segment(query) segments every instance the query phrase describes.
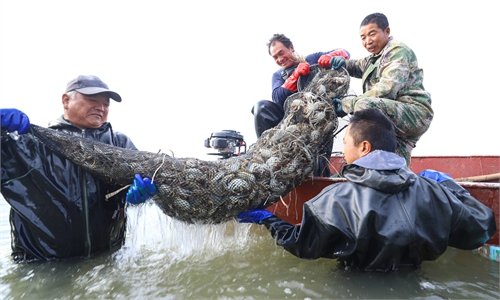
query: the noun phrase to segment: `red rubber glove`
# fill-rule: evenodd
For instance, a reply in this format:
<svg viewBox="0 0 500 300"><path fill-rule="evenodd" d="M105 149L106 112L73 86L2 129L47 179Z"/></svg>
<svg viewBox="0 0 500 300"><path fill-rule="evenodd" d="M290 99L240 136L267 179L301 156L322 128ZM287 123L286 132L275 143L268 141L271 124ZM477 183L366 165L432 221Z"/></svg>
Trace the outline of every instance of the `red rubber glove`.
<svg viewBox="0 0 500 300"><path fill-rule="evenodd" d="M348 51L344 49L339 48L327 54L322 55L318 60L318 65L324 68L331 68L331 61L333 57L338 56L342 57L347 60L351 57Z"/></svg>
<svg viewBox="0 0 500 300"><path fill-rule="evenodd" d="M297 83L300 76L304 76L308 75L310 71L310 67L308 63L299 63L299 64L295 69L292 74L288 77L282 86L284 88L289 90L293 92L297 92Z"/></svg>

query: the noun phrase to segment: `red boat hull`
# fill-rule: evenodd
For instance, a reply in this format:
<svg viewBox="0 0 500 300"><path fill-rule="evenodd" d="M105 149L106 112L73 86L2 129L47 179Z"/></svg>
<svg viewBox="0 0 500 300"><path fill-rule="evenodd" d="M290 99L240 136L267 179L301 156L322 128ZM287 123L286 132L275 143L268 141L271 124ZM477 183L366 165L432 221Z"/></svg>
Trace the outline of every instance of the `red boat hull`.
<svg viewBox="0 0 500 300"><path fill-rule="evenodd" d="M477 199L492 209L495 215L497 227L500 230L500 181L496 178L484 177L489 182L482 182L462 181L463 179L476 180L481 180L480 176L500 173L500 156L428 156L424 157L412 157L411 169L417 173L425 169L434 169L444 172L457 179L457 181ZM309 200L318 194L322 189L331 184L345 181L341 178L332 178L314 177L305 181L294 189L279 201L268 208L274 214L290 223L295 224L300 223L302 218L302 211L303 203ZM332 157L330 168L333 174L339 174L344 164L342 157ZM499 233L497 229L497 232L487 244L499 245Z"/></svg>

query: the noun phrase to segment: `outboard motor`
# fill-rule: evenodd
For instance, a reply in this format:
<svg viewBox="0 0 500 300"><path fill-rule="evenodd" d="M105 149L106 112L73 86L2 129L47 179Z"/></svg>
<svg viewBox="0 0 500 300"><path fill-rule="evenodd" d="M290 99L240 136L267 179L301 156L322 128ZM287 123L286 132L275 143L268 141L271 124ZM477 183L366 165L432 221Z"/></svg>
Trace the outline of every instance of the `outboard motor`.
<svg viewBox="0 0 500 300"><path fill-rule="evenodd" d="M217 155L221 156L221 159L226 159L234 156L238 156L242 154L246 153L246 144L244 140L242 135L237 131L233 130L224 130L212 133L210 137L205 140L204 143L205 147L210 148L217 150L217 153L207 153L210 155Z"/></svg>

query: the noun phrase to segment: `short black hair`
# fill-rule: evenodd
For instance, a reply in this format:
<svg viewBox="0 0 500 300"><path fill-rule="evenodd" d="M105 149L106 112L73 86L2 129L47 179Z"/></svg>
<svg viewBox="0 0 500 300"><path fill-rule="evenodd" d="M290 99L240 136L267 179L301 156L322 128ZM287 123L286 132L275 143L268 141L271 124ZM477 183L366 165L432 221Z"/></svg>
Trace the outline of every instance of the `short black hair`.
<svg viewBox="0 0 500 300"><path fill-rule="evenodd" d="M387 18L384 14L380 13L373 13L365 17L361 23L360 27L363 26L374 23L375 24L381 29L384 30L388 27L389 27L389 23Z"/></svg>
<svg viewBox="0 0 500 300"><path fill-rule="evenodd" d="M397 142L396 135L394 126L391 120L383 113L378 109L372 108L356 111L355 111L350 120L350 133L353 139L355 145L356 145L363 141L367 141L371 143L373 150L382 150L390 152L396 152Z"/></svg>
<svg viewBox="0 0 500 300"><path fill-rule="evenodd" d="M289 49L293 49L294 48L293 44L290 39L283 34L274 34L269 40L268 44L267 42L268 51L269 55L271 55L270 48L274 42L278 41L282 43L285 47Z"/></svg>

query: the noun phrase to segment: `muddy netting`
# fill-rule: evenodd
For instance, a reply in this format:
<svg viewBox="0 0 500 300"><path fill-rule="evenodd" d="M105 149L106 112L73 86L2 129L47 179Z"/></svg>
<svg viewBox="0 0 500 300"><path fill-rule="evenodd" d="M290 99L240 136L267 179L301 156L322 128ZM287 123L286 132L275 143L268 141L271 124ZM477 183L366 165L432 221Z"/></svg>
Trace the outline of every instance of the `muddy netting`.
<svg viewBox="0 0 500 300"><path fill-rule="evenodd" d="M244 155L216 161L206 161L194 158L176 158L163 153L156 153L119 148L87 139L66 134L62 132L33 125L31 133L54 151L58 152L108 183L125 187L132 183L134 174L138 173L153 178L159 192L152 198L163 212L172 217L190 223L220 223L231 219L240 212L253 208L266 207L274 203L307 178L312 176L316 156L326 143L331 139L338 126L338 121L330 99L347 94L350 79L345 70L329 70L311 66L311 74L299 82L300 91L286 99L284 118L276 127L268 130L252 145Z"/></svg>

